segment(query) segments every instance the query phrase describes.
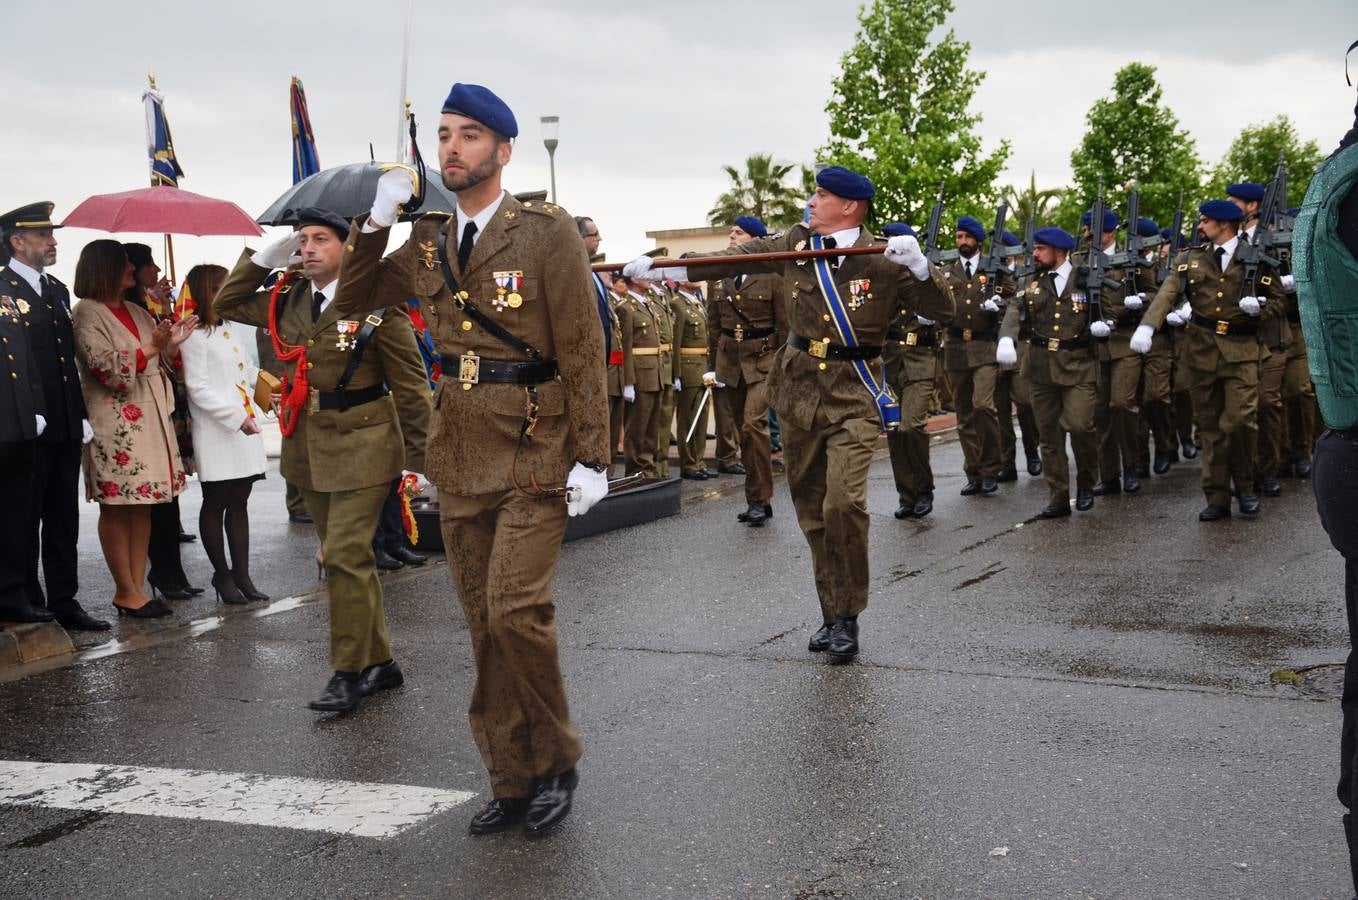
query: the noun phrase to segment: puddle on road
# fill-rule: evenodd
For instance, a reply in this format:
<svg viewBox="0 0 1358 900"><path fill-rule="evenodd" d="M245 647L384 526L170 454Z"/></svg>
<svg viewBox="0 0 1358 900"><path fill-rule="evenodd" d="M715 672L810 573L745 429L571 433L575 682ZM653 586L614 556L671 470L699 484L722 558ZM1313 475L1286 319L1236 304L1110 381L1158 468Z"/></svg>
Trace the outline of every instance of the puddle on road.
<svg viewBox="0 0 1358 900"><path fill-rule="evenodd" d="M1345 667L1343 663L1331 663L1291 668L1280 668L1271 673L1271 681L1280 692L1317 700L1339 700L1342 695Z"/></svg>

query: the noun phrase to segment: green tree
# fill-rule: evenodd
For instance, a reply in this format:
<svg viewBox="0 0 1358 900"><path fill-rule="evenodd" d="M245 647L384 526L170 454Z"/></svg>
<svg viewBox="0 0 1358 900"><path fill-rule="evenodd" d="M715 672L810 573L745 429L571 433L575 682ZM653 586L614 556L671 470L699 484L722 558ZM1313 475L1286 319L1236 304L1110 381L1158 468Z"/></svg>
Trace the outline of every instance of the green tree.
<svg viewBox="0 0 1358 900"><path fill-rule="evenodd" d="M1162 223L1172 221L1181 189L1186 207L1194 203L1201 181L1201 167L1191 135L1180 127L1176 115L1162 103L1162 90L1155 77L1155 67L1134 61L1121 68L1114 77L1112 95L1095 100L1086 117L1088 128L1080 144L1070 155L1074 181L1054 215L1055 223L1070 229L1078 226L1081 214L1092 205L1100 176L1104 184L1104 202L1125 216L1128 189L1134 180L1139 189L1141 214Z"/></svg>
<svg viewBox="0 0 1358 900"><path fill-rule="evenodd" d="M1224 197L1227 184L1249 180L1267 185L1274 177L1280 153L1284 154L1288 191L1283 208L1298 205L1304 195L1312 175L1325 156L1315 139L1303 142L1288 116L1282 113L1270 122L1248 126L1242 130L1214 170L1206 188L1207 197Z"/></svg>
<svg viewBox="0 0 1358 900"><path fill-rule="evenodd" d="M1029 218L1035 219L1039 226L1051 220L1051 210L1063 199L1064 191L1058 188L1037 189L1035 172L1031 172L1029 185L1021 190L1015 185L1006 186L1001 193L1001 199L1009 205L1008 219L1014 225L1008 229L1020 235Z"/></svg>
<svg viewBox="0 0 1358 900"><path fill-rule="evenodd" d="M767 154L754 154L746 159L743 173L730 165L723 167L731 182L729 189L719 196L715 204L708 214L709 223L716 226L730 225L737 217L748 214L760 218L772 229L783 228L801 220L805 199L801 186L794 180L790 185L787 178L799 168L793 163L776 163L772 156Z"/></svg>
<svg viewBox="0 0 1358 900"><path fill-rule="evenodd" d="M954 9L952 0L874 0L858 12L859 29L853 47L844 54L829 104L830 138L817 155L825 162L846 166L871 178L877 190L874 202L876 223L901 220L917 226L925 225L940 183L944 183L949 219L968 212L984 214L996 194L994 183L1010 152L1007 141L987 156L975 131L981 117L968 109L984 74L967 67L970 44L958 40L951 29L931 43L931 35Z"/></svg>

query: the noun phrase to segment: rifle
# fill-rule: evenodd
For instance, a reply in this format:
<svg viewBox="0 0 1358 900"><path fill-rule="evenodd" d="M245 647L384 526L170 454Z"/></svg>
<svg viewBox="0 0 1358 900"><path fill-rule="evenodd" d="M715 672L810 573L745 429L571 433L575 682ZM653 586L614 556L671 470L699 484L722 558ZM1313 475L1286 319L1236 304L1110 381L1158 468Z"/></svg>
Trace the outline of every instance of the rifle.
<svg viewBox="0 0 1358 900"><path fill-rule="evenodd" d="M1002 238L1008 209L1007 202L1002 202L997 209L995 226L990 235L990 243L987 253L978 263L977 271L985 276L988 291L998 291L998 280L1001 270L1005 268L1006 253Z"/></svg>
<svg viewBox="0 0 1358 900"><path fill-rule="evenodd" d="M1015 274L1019 291L1026 289L1037 271L1033 255L1035 231L1036 230L1035 217L1030 217L1025 226L1023 242L1019 249L1023 259L1023 264L1016 267Z"/></svg>
<svg viewBox="0 0 1358 900"><path fill-rule="evenodd" d="M1138 269L1153 268L1154 264L1146 261L1144 257L1145 250L1158 246L1161 242L1160 236L1142 237L1137 230L1139 219L1139 189L1134 185L1129 194L1128 207L1127 233L1123 282L1124 290L1127 295L1138 293L1136 283L1136 273Z"/></svg>
<svg viewBox="0 0 1358 900"><path fill-rule="evenodd" d="M1238 249L1237 254L1244 267L1244 275L1238 300L1246 296L1257 295L1257 281L1261 267L1266 266L1276 272L1282 265L1281 251L1285 248L1290 250L1291 236L1290 230L1280 235L1272 226L1276 223L1283 208L1280 204L1280 191L1286 191L1285 156L1281 152L1274 178L1270 183L1259 210L1259 214L1252 240Z"/></svg>
<svg viewBox="0 0 1358 900"><path fill-rule="evenodd" d="M1105 208L1102 196L1102 176L1098 180L1097 193L1091 213L1090 234L1085 287L1090 310L1089 319L1090 323L1105 320L1102 302L1102 292L1105 285L1114 288L1121 286L1119 282L1108 279L1105 275L1108 257L1104 254L1100 246Z"/></svg>
<svg viewBox="0 0 1358 900"><path fill-rule="evenodd" d="M1182 207L1183 192L1181 188L1179 192L1176 208L1176 213L1171 228L1170 249L1163 266L1157 271L1157 284L1163 283L1170 275L1173 270L1175 259L1182 246L1182 228L1184 216L1184 211Z"/></svg>
<svg viewBox="0 0 1358 900"><path fill-rule="evenodd" d="M956 251L942 251L939 246L939 241L943 210L945 182L940 182L938 193L930 214L924 237L923 251L931 263L938 265L957 256Z"/></svg>

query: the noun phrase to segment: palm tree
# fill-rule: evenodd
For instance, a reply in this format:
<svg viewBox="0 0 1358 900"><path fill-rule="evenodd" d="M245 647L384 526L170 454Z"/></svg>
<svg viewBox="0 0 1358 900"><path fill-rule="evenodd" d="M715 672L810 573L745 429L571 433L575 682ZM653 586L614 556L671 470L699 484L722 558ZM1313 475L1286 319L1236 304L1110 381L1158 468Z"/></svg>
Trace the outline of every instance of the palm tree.
<svg viewBox="0 0 1358 900"><path fill-rule="evenodd" d="M795 164L775 162L771 154L755 154L747 157L743 173L732 166L723 167L731 182L730 188L718 197L715 204L708 214L709 223L716 226L729 225L740 215L755 215L773 229L784 227L801 220L805 199L799 184L788 185L787 179L797 168Z"/></svg>
<svg viewBox="0 0 1358 900"><path fill-rule="evenodd" d="M1009 219L1023 228L1030 219L1034 219L1040 224L1049 217L1052 211L1062 200L1065 191L1056 188L1039 190L1036 185L1035 172L1030 172L1030 185L1021 192L1013 185L1006 186L1002 192L1002 198L1009 206Z"/></svg>

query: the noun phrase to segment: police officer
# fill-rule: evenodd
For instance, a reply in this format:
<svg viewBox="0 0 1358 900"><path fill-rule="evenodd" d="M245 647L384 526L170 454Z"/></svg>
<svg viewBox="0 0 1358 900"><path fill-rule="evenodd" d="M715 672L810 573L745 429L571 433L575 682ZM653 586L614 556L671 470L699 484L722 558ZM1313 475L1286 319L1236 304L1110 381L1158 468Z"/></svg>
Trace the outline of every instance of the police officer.
<svg viewBox="0 0 1358 900"><path fill-rule="evenodd" d="M708 369L709 338L705 300L698 285L691 282L679 282L671 300L671 312L674 323L674 355L677 371L673 386L676 393L676 425L681 477L692 480L707 480L710 476L704 465L706 405L702 409L703 421L694 426L708 384L704 376Z"/></svg>
<svg viewBox="0 0 1358 900"><path fill-rule="evenodd" d="M582 745L570 718L558 659L551 582L568 515L582 514L607 494L608 447L602 329L585 254L569 214L554 204L515 198L501 188L502 169L511 157L518 124L507 104L483 86L455 84L445 102L440 127L440 162L445 186L457 196L456 217L419 219L408 242L384 260L381 256L400 206L411 194L411 179L401 168L385 174L368 218L355 222L338 305L348 313L383 306L414 293L434 324L440 352L449 367L439 389L429 451L430 476L438 486L444 545L471 635L478 674L468 718L489 773L495 798L471 820L471 833L500 832L521 823L532 833L558 824L570 810Z"/></svg>
<svg viewBox="0 0 1358 900"><path fill-rule="evenodd" d="M778 273L739 273L731 277L712 280L708 309L708 378L725 393L725 401L740 432L740 461L745 477L746 510L737 519L758 528L772 515L772 452L768 421L767 379L776 349L786 340L785 283ZM749 214L736 218L729 233L728 247L735 247L768 237L765 222Z"/></svg>
<svg viewBox="0 0 1358 900"><path fill-rule="evenodd" d="M280 469L284 478L298 486L318 529L327 574L330 605L332 678L310 708L327 712L351 711L364 696L403 684L403 675L392 655L372 540L391 484L405 470L422 472L430 401L424 366L402 298L382 313L362 318L343 313L335 302L348 222L330 211L310 207L298 212L298 230L250 255L244 252L214 302L223 318L271 330L288 378L279 414L283 437ZM299 263L302 271L279 280L269 292L258 290L272 271Z"/></svg>
<svg viewBox="0 0 1358 900"><path fill-rule="evenodd" d="M1091 317L1086 290L1069 257L1076 244L1074 237L1058 227L1043 227L1034 233L1034 257L1039 277L1006 309L995 356L1001 365L1012 366L1018 362L1017 342L1021 308L1031 331L1023 364L1029 383L1030 397L1040 435L1043 470L1049 489L1049 503L1038 515L1050 519L1071 516L1066 441L1068 433L1076 462L1076 509L1085 512L1094 506L1093 488L1098 472L1098 451L1095 412L1097 404L1098 360L1090 330Z"/></svg>
<svg viewBox="0 0 1358 900"><path fill-rule="evenodd" d="M721 251L731 262L704 268L715 279L758 273L781 274L787 295L788 338L772 360L768 387L782 427L788 484L800 526L810 547L823 623L808 643L809 652L825 652L832 662L848 662L858 655L858 616L867 606L870 577L868 555L867 476L877 439L885 426L894 427L900 411L883 382L880 357L889 329L898 324L902 307L935 320L948 314L951 303L948 286L909 235L890 238L881 253L782 262L742 261L748 253L883 246L863 226L875 189L868 177L834 165L818 173L808 223L795 225L782 235L750 241ZM689 279L685 268L651 272L651 261L643 256L623 269L629 275Z"/></svg>
<svg viewBox="0 0 1358 900"><path fill-rule="evenodd" d="M57 243L51 218L52 202L39 202L0 215L0 239L7 264L0 271L0 292L9 296L20 313L43 394L47 425L40 437L33 464L30 508L17 516L28 523L27 540L19 546L26 565L26 589L31 606L47 608L67 630L103 631L110 628L109 622L87 615L77 600L80 469L82 446L94 437L86 413L76 364L70 297L66 286L44 270L55 263ZM43 578L39 581L40 560Z"/></svg>
<svg viewBox="0 0 1358 900"><path fill-rule="evenodd" d="M1208 505L1199 513L1199 521L1215 521L1231 516L1230 498L1234 494L1244 515L1257 515L1260 503L1254 487L1256 478L1259 371L1263 350L1258 340L1259 323L1284 314L1280 281L1262 269L1249 284L1240 257L1242 245L1237 229L1242 216L1241 208L1228 200L1211 200L1199 206L1199 226L1207 242L1180 253L1170 277L1165 280L1133 337L1132 348L1142 354L1150 349L1152 336L1173 309L1185 323L1184 352L1197 429L1203 443L1202 486Z"/></svg>

